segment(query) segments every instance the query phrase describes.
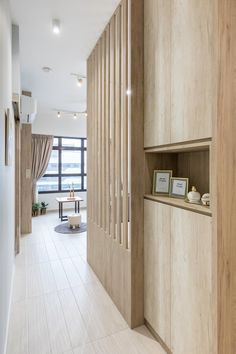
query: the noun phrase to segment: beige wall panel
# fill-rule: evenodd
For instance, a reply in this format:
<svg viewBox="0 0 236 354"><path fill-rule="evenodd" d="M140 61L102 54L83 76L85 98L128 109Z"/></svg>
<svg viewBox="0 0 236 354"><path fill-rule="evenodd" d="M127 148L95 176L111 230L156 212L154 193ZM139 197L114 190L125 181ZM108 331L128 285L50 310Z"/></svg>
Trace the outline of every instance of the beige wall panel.
<svg viewBox="0 0 236 354"><path fill-rule="evenodd" d="M168 346L170 348L170 294L171 286L170 282L171 248L171 207L166 205L151 201L145 200L144 205L144 231L144 270L144 314L145 318L155 331Z"/></svg>
<svg viewBox="0 0 236 354"><path fill-rule="evenodd" d="M170 50L171 6L171 0L145 0L144 15L145 13L144 34L144 88L144 147L150 147L170 143L170 119L171 115L170 108Z"/></svg>
<svg viewBox="0 0 236 354"><path fill-rule="evenodd" d="M174 354L213 354L212 321L213 309L212 302L213 296L212 292L213 288L212 269L212 225L210 217L172 207L171 212L171 348Z"/></svg>
<svg viewBox="0 0 236 354"><path fill-rule="evenodd" d="M207 138L212 136L212 119L215 113L216 95L216 77L215 64L217 52L215 43L216 35L216 23L215 1L209 0L172 0L171 39L171 143Z"/></svg>

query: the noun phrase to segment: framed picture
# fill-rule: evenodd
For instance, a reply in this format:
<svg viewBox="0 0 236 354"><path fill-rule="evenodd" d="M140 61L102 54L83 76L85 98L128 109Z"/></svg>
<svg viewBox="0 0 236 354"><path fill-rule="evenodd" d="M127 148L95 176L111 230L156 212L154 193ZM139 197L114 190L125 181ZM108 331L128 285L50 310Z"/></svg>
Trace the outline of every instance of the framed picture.
<svg viewBox="0 0 236 354"><path fill-rule="evenodd" d="M153 195L164 195L168 196L170 192L170 182L172 175L172 171L170 170L156 170L154 171L153 182Z"/></svg>
<svg viewBox="0 0 236 354"><path fill-rule="evenodd" d="M12 165L13 155L13 123L10 116L10 112L9 108L8 108L5 113L5 164L6 166L10 166Z"/></svg>
<svg viewBox="0 0 236 354"><path fill-rule="evenodd" d="M172 179L171 177L170 190L170 197L181 198L185 199L187 196L188 191L188 187L189 179L187 178L183 178L173 177Z"/></svg>

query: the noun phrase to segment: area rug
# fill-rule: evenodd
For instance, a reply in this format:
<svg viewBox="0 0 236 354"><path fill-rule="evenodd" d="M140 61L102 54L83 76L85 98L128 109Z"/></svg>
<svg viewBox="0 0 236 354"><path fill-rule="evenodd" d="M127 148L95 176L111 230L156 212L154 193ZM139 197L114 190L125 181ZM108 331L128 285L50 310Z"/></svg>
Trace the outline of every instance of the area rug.
<svg viewBox="0 0 236 354"><path fill-rule="evenodd" d="M82 233L87 231L87 223L81 223L81 226L74 229L70 228L69 223L67 222L65 223L59 224L59 225L54 228L54 229L57 233L68 234L73 234Z"/></svg>

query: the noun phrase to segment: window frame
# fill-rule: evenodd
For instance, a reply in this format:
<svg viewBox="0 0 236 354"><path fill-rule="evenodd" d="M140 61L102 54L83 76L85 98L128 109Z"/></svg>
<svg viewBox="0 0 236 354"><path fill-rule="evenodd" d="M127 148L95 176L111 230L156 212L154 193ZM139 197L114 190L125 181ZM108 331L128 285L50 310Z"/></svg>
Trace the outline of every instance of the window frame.
<svg viewBox="0 0 236 354"><path fill-rule="evenodd" d="M85 158L85 151L87 151L87 147L85 147L85 140L86 142L88 138L78 137L54 136L55 139L58 139L58 145L53 147L52 151L53 150L57 150L58 152L58 173L47 174L44 174L42 178L45 177L57 177L58 179L58 190L46 191L41 191L37 192L40 194L67 193L70 191L68 190L62 190L62 178L65 177L81 177L81 189L74 189L75 192L85 192L88 190L84 188L84 180L85 176L87 179L87 171L85 174L85 162L84 164ZM68 174L62 173L62 151L80 151L81 153L81 173L70 173ZM66 139L79 140L81 141L81 146L79 147L73 147L63 146L62 143L62 139Z"/></svg>

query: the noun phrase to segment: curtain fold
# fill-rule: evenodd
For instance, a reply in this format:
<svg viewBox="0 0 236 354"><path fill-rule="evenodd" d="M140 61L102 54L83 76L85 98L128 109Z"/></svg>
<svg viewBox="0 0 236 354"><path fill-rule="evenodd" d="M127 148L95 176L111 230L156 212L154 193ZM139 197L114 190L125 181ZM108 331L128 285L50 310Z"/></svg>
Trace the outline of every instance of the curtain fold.
<svg viewBox="0 0 236 354"><path fill-rule="evenodd" d="M44 135L32 134L32 198L33 202L36 202L36 188L37 182L44 174L48 166L53 146L53 139L54 137L50 135Z"/></svg>

